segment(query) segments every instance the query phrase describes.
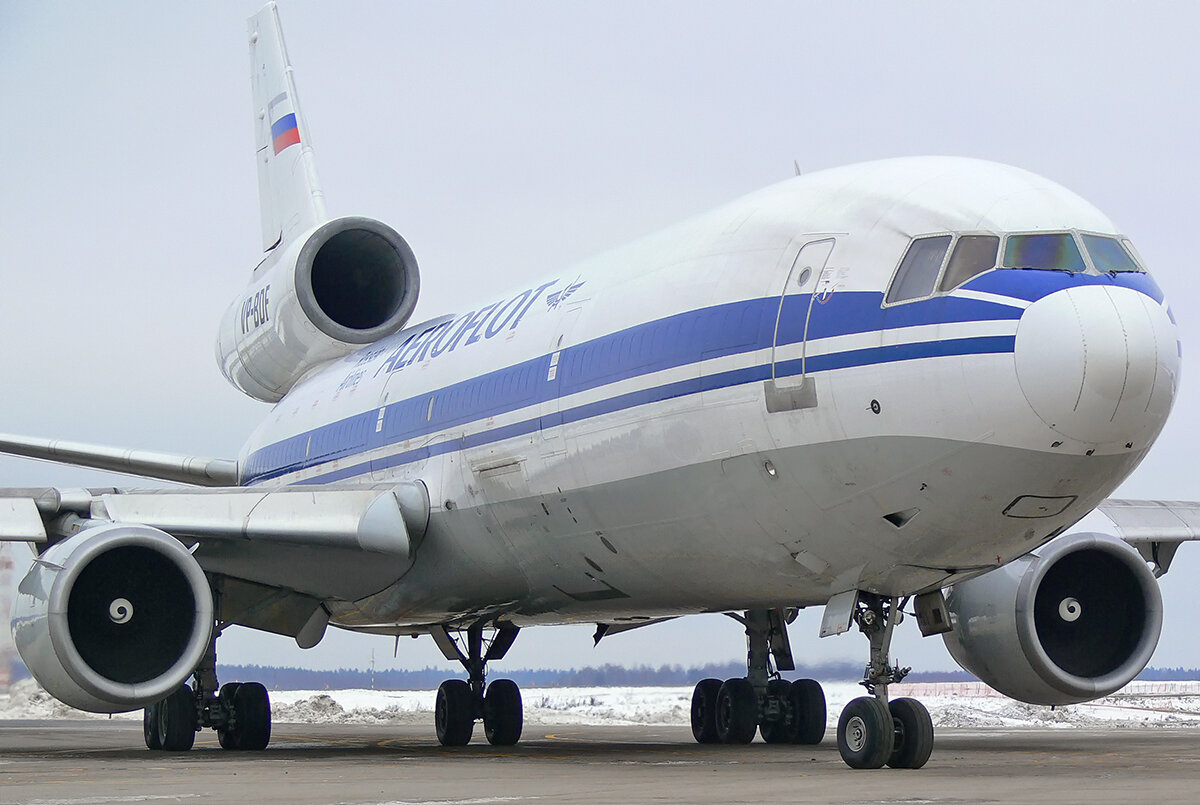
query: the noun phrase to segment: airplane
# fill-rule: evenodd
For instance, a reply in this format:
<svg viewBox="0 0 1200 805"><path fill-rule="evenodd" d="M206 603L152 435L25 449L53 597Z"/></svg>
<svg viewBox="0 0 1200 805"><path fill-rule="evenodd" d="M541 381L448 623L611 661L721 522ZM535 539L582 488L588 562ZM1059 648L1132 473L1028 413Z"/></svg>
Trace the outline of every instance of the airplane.
<svg viewBox="0 0 1200 805"><path fill-rule="evenodd" d="M800 175L617 250L445 315L412 324L421 281L415 255L395 229L375 219L328 216L274 3L249 21L264 256L218 326L217 362L234 387L275 407L232 461L11 436L0 437L2 452L180 483L175 489L11 489L0 491L0 539L32 543L38 556L19 587L11 629L22 659L47 692L93 713L141 710L149 750L186 751L200 728L214 728L223 749L262 750L270 743L270 699L262 684L217 682L216 640L233 623L317 644L330 626L369 634L427 635L467 673L438 687L434 729L442 745L466 745L480 722L490 744L514 745L523 731L520 688L486 674L527 626L595 622L597 640L692 613L728 613L747 631L747 676L697 682L690 723L698 743L817 743L825 737L825 694L814 680L782 680L795 666L787 625L801 607L824 607L821 637L859 629L869 645L863 695L845 706L835 732L840 755L851 768L921 768L933 752L933 723L921 702L887 693L908 672L890 658L892 631L909 611L925 635L941 634L957 663L1008 696L1041 705L1086 701L1119 689L1148 663L1163 619L1157 583L1181 543L1200 534L1200 505L1106 499L1149 451L1175 401L1182 348L1165 296L1130 242L1102 212L1066 189L1026 171L980 160L939 157L893 159ZM1068 530L1097 507L1115 521L1124 539Z"/></svg>

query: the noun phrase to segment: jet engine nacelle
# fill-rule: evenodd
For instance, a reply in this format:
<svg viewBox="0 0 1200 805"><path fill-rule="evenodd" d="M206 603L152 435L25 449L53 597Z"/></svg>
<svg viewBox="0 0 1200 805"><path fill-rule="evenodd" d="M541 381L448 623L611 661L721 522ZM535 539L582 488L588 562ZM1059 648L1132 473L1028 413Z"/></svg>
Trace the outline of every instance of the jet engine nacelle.
<svg viewBox="0 0 1200 805"><path fill-rule="evenodd" d="M185 547L170 535L143 525L110 524L88 528L44 551L19 586L12 617L13 638L23 661L40 684L58 700L85 711L114 713L136 709L164 698L190 677L209 645L214 613L212 593L203 571Z"/></svg>
<svg viewBox="0 0 1200 805"><path fill-rule="evenodd" d="M348 217L331 220L273 252L257 269L245 293L231 304L222 318L217 341L217 358L224 374L233 385L250 396L266 402L276 402L315 364L335 359L401 330L415 307L419 291L419 276L416 259L405 240L389 226L370 218Z"/></svg>
<svg viewBox="0 0 1200 805"><path fill-rule="evenodd" d="M962 667L1007 696L1032 704L1061 705L1091 700L1112 693L1131 681L1147 664L1157 644L1162 624L1162 600L1155 578L1137 551L1114 537L1091 533L1067 535L1012 563L954 586L947 602L954 629L942 636L951 654Z"/></svg>

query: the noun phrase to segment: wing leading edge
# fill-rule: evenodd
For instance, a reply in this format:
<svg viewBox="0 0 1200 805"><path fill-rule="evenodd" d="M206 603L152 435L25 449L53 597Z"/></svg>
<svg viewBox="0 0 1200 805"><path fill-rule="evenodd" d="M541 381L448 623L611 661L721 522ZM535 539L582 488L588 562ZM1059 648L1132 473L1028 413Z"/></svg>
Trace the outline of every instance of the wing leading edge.
<svg viewBox="0 0 1200 805"><path fill-rule="evenodd" d="M1186 501L1108 499L1096 508L1113 523L1120 537L1138 550L1146 561L1153 564L1155 575L1160 577L1166 573L1178 548L1183 542L1200 540L1200 503Z"/></svg>
<svg viewBox="0 0 1200 805"><path fill-rule="evenodd" d="M142 477L207 487L236 487L239 483L239 466L235 460L199 457L97 445L59 440L0 434L0 452L23 457L121 473Z"/></svg>

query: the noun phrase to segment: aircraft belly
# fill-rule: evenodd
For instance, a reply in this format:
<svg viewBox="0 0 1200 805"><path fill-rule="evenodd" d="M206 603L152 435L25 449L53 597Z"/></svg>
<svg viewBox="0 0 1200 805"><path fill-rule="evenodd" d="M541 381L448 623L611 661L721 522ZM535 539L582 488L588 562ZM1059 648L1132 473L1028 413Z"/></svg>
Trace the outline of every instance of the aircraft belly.
<svg viewBox="0 0 1200 805"><path fill-rule="evenodd" d="M862 588L900 596L963 579L1027 552L1090 510L1138 459L1135 455L1079 457L1027 451L1010 447L918 437L880 436L837 442L758 450L607 482L437 512L413 570L389 590L338 614L338 622L421 624L486 613L504 614L516 623L553 623L760 607L817 605L843 589ZM1052 513L1015 503L1029 496L1051 501ZM884 516L916 509L901 526ZM499 528L479 525L494 517Z"/></svg>

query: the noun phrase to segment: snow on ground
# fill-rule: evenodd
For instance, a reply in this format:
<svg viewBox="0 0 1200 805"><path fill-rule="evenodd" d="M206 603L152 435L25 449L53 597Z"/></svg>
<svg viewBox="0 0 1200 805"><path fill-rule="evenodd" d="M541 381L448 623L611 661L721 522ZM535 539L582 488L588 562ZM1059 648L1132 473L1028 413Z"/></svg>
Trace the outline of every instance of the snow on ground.
<svg viewBox="0 0 1200 805"><path fill-rule="evenodd" d="M1134 682L1119 692L1091 703L1054 708L1024 704L1001 696L980 683L947 683L896 685L891 688L892 697L911 696L920 699L930 710L935 726L968 728L996 726L1070 728L1077 727L1200 726L1200 682ZM689 725L691 687L622 687L618 688L523 688L525 723L533 725ZM273 719L280 723L431 724L436 691L335 690L331 691L271 691ZM108 718L62 706L28 679L14 684L8 696L0 695L0 719ZM834 728L844 703L864 692L858 684L847 682L823 683L828 703L828 725ZM141 711L113 716L124 719L140 719Z"/></svg>

